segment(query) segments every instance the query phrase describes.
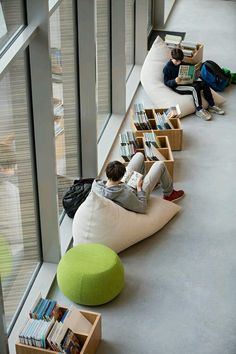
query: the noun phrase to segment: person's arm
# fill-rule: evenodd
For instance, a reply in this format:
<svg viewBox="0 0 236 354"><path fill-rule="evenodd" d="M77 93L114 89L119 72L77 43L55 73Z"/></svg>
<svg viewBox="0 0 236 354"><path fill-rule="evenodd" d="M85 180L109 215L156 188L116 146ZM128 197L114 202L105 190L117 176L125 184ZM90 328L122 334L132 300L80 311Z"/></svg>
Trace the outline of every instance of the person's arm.
<svg viewBox="0 0 236 354"><path fill-rule="evenodd" d="M166 66L165 66L163 70L164 78L164 84L169 87L173 88L177 86L176 78L172 76L174 75L173 74L171 70Z"/></svg>
<svg viewBox="0 0 236 354"><path fill-rule="evenodd" d="M146 192L145 192L140 188L138 186L136 194L128 185L125 191L125 195L123 195L123 199L122 203L125 208L132 211L143 214L146 213L147 205L147 199Z"/></svg>

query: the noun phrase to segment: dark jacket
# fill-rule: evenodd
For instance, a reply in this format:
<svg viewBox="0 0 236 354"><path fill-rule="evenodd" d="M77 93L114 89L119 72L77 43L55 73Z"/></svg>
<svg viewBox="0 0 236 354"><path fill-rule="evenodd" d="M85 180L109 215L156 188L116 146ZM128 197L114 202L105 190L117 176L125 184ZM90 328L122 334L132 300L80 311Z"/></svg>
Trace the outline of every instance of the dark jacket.
<svg viewBox="0 0 236 354"><path fill-rule="evenodd" d="M165 66L163 70L164 76L164 84L169 87L172 88L176 88L178 85L175 80L176 77L178 77L179 68L180 64L178 65L173 64L173 63L170 59Z"/></svg>

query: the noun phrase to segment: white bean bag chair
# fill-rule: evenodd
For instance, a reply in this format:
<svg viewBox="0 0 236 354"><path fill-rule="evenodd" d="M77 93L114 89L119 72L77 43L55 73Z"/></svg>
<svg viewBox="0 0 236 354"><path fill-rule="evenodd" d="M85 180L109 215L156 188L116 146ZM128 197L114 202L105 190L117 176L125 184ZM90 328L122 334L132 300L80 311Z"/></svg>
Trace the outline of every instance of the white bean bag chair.
<svg viewBox="0 0 236 354"><path fill-rule="evenodd" d="M163 70L164 66L171 57L170 53L171 51L167 46L163 40L158 36L152 46L149 52L146 57L143 65L141 71L141 82L144 89L156 108L166 108L179 104L181 112L181 117L191 114L195 112L195 104L194 106L192 95L181 95L175 92L164 84L163 79ZM224 97L223 97L214 91L212 90L213 97L216 105L222 105L225 101ZM204 97L202 101L204 108L207 108L208 104Z"/></svg>
<svg viewBox="0 0 236 354"><path fill-rule="evenodd" d="M181 208L172 202L166 201L156 196L150 196L147 214L139 214L125 209L114 203L114 202L91 191L84 203L79 207L74 217L72 226L73 246L82 243L101 243L113 249L117 253L142 240L152 235L162 228Z"/></svg>

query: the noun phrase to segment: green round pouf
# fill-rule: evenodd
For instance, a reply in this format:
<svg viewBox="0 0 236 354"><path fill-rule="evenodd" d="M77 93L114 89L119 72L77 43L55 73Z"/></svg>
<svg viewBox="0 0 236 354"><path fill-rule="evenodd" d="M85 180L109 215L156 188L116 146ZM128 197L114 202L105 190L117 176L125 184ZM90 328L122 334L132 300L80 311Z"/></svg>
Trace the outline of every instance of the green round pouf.
<svg viewBox="0 0 236 354"><path fill-rule="evenodd" d="M57 270L57 277L58 285L63 294L75 303L92 306L99 305L109 302L120 293L124 285L124 269L121 261L118 255L108 247L101 244L93 244L80 244L70 249L60 260Z"/></svg>

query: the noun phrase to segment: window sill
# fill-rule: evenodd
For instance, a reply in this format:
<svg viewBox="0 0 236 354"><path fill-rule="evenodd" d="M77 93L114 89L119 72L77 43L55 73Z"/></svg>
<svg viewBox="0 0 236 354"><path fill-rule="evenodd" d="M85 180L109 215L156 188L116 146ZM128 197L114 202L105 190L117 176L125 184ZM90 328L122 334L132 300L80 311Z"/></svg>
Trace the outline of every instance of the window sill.
<svg viewBox="0 0 236 354"><path fill-rule="evenodd" d="M47 296L55 278L57 268L57 264L47 263L43 263L27 298L24 304L19 316L13 329L8 339L9 349L10 354L16 354L15 348L15 344L18 340L18 336L21 329L28 317L29 311L33 305L38 294L41 293L42 297L47 297Z"/></svg>

